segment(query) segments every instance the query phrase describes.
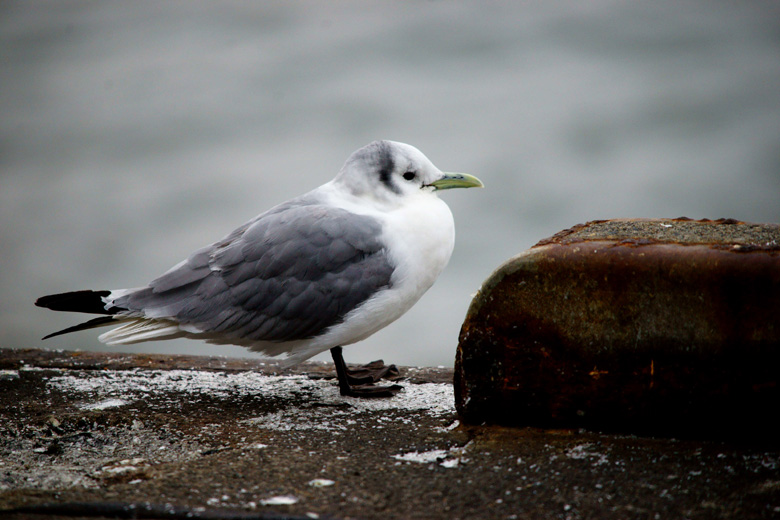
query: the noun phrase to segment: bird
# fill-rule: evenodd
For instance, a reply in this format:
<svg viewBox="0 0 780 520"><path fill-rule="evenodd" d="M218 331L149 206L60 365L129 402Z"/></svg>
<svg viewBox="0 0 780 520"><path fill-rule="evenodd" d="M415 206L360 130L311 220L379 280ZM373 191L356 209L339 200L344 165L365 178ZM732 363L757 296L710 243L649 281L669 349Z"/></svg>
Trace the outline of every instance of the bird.
<svg viewBox="0 0 780 520"><path fill-rule="evenodd" d="M98 314L98 318L46 335L43 340L71 332L111 325L115 327L97 338L108 346L184 337L203 340L212 344L235 344L278 360L282 366L292 366L329 349L336 369L340 395L354 397L391 397L403 387L375 385L382 377L399 374L394 365L386 366L381 360L354 369L346 367L341 348L366 339L407 312L433 284L452 256L455 237L454 218L447 204L437 196L442 190L485 186L477 177L468 174L441 172L418 148L399 142L379 139L353 152L332 180L311 191L270 208L217 241L199 249L144 287L109 290L81 290L39 297L35 305L53 310Z"/></svg>

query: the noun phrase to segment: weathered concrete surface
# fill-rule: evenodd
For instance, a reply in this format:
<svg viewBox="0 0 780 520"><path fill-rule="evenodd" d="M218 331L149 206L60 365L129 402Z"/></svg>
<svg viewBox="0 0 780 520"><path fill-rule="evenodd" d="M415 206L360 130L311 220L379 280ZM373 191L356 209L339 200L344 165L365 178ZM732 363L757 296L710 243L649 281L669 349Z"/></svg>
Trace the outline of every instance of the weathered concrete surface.
<svg viewBox="0 0 780 520"><path fill-rule="evenodd" d="M135 511L140 517L248 518L277 517L391 519L437 518L602 519L651 518L730 519L780 517L780 452L744 445L607 435L570 430L462 426L456 419L453 398L450 369L401 369L415 378L398 397L368 402L340 397L328 365L307 365L288 375L274 376L272 368L247 360L212 358L62 352L0 349L0 510L25 506L38 513L5 514L4 518L81 518L99 512ZM54 503L58 509L44 511L40 506Z"/></svg>
<svg viewBox="0 0 780 520"><path fill-rule="evenodd" d="M455 369L456 405L465 422L550 427L585 427L598 430L780 442L780 374L780 226L723 220L664 219L596 221L564 231L506 262L486 281L472 303L461 332Z"/></svg>

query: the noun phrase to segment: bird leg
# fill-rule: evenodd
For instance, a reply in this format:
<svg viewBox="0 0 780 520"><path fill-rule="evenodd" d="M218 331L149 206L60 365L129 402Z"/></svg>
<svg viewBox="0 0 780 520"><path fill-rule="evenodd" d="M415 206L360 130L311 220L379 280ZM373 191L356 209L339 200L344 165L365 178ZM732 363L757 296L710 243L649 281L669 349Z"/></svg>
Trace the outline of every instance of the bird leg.
<svg viewBox="0 0 780 520"><path fill-rule="evenodd" d="M347 367L342 355L342 347L338 346L330 349L335 366L341 395L355 397L392 397L402 389L401 385L381 386L374 386L374 382L379 381L382 377L398 375L400 371L393 365L387 366L380 360L352 369Z"/></svg>

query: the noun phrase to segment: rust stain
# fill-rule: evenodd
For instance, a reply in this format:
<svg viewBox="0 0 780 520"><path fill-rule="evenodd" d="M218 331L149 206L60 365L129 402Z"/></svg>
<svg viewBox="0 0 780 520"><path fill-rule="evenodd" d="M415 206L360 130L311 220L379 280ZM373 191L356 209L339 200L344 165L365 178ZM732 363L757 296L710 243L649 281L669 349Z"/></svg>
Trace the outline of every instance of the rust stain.
<svg viewBox="0 0 780 520"><path fill-rule="evenodd" d="M567 245L597 241L609 240L613 242L612 247L639 247L648 245L671 244L686 246L698 244L707 244L714 248L746 253L755 252L780 252L780 227L776 224L756 224L729 218L693 220L685 216L673 219L648 219L596 220L574 226L538 242L534 248L552 244Z"/></svg>
<svg viewBox="0 0 780 520"><path fill-rule="evenodd" d="M654 386L654 373L655 375L654 366L654 360L651 359L650 366L650 383L649 387L652 389Z"/></svg>
<svg viewBox="0 0 780 520"><path fill-rule="evenodd" d="M502 424L609 428L651 431L718 428L729 412L739 419L727 419L731 425L754 423L780 400L778 377L770 368L780 363L780 326L776 325L780 299L780 226L745 223L732 219L694 221L683 217L676 219L589 222L555 234L498 270L496 276L486 281L471 306L461 332L455 370L456 406L464 423L494 422ZM676 231L683 238L696 234L698 228L704 230L688 242L662 238ZM777 427L761 423L761 427L780 433ZM625 234L615 239L615 230Z"/></svg>
<svg viewBox="0 0 780 520"><path fill-rule="evenodd" d="M592 378L597 380L603 375L609 374L609 371L603 370L598 370L596 366L594 366L593 370L590 371L589 374Z"/></svg>

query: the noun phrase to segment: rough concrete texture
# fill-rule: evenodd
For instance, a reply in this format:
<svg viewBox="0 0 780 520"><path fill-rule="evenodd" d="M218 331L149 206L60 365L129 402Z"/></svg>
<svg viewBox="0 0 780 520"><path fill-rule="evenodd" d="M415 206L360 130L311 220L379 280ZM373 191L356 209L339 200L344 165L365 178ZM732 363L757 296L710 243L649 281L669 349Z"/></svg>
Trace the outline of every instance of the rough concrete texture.
<svg viewBox="0 0 780 520"><path fill-rule="evenodd" d="M780 397L780 318L780 226L739 222L734 220L696 221L681 219L597 221L565 230L508 261L492 274L473 300L461 331L455 369L456 405L464 422L549 427L586 427L591 429L700 438L704 437L778 443L780 424L776 418Z"/></svg>
<svg viewBox="0 0 780 520"><path fill-rule="evenodd" d="M340 397L329 365L309 364L282 376L269 367L250 360L0 349L0 516L14 520L101 517L152 518L360 518L364 519L467 518L533 519L624 518L777 518L780 514L780 452L743 445L606 435L581 431L461 425L455 414L449 369L403 369L405 390L393 399L361 400Z"/></svg>

